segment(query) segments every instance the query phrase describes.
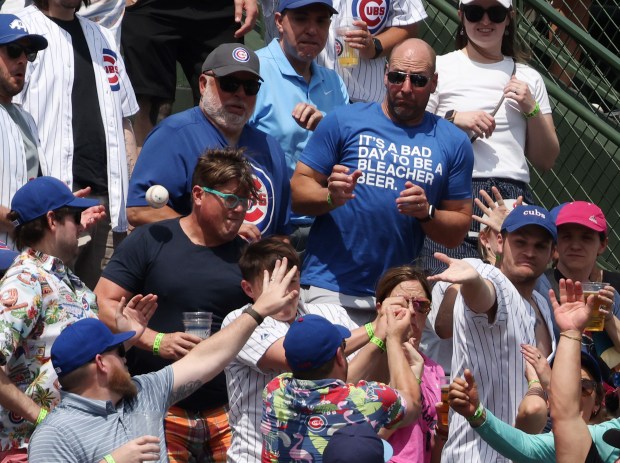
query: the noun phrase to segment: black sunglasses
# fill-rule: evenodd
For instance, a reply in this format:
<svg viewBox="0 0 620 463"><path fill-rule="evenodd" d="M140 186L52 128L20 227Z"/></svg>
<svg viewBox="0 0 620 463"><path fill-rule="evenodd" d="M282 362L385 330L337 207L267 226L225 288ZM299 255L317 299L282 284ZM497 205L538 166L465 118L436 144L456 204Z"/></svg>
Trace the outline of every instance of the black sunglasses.
<svg viewBox="0 0 620 463"><path fill-rule="evenodd" d="M392 84L400 85L404 83L408 76L411 84L411 85L415 87L422 88L426 86L430 80L430 78L426 76L420 74L414 73L409 74L401 71L389 71L387 74L388 82Z"/></svg>
<svg viewBox="0 0 620 463"><path fill-rule="evenodd" d="M489 20L495 23L502 23L506 18L509 10L502 6L498 5L486 9L478 5L463 5L461 8L466 18L470 22L478 22L482 20L485 13L487 13Z"/></svg>
<svg viewBox="0 0 620 463"><path fill-rule="evenodd" d="M33 51L30 49L17 43L10 43L3 46L6 48L8 57L12 59L17 59L21 57L22 53L24 54L29 62L33 62L37 56L37 51Z"/></svg>
<svg viewBox="0 0 620 463"><path fill-rule="evenodd" d="M213 74L209 73L205 73L205 74L215 78L219 83L221 90L228 93L233 93L237 92L240 86L243 86L244 91L247 96L253 96L257 95L258 91L260 90L261 84L258 80L252 79L248 80L244 80L229 76L225 76L219 77Z"/></svg>
<svg viewBox="0 0 620 463"><path fill-rule="evenodd" d="M591 396L595 389L596 389L597 383L596 381L590 380L585 378L581 378L581 393L582 397L584 397Z"/></svg>

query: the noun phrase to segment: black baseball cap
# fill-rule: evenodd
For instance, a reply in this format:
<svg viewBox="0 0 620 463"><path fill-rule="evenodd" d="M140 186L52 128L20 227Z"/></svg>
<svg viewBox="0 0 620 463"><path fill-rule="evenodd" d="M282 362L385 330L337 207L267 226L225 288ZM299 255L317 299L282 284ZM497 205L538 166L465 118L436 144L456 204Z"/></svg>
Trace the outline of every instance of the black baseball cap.
<svg viewBox="0 0 620 463"><path fill-rule="evenodd" d="M202 66L202 72L211 71L218 77L226 76L233 73L242 71L249 72L255 75L261 80L263 80L260 75L260 64L257 55L250 49L242 44L236 43L227 43L219 46L212 51L207 57Z"/></svg>

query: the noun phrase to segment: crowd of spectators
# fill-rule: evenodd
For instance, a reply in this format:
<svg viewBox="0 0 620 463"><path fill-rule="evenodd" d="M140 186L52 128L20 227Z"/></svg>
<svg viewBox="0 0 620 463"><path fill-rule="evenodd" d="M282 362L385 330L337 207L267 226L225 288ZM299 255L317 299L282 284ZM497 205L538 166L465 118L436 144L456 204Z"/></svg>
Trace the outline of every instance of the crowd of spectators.
<svg viewBox="0 0 620 463"><path fill-rule="evenodd" d="M604 212L595 204L575 200L549 210L534 204L527 161L540 170L552 169L560 149L544 82L518 47L512 0L460 0L454 51L441 57L416 34L426 13L419 0L363 2L347 0L260 0L266 30L265 47L255 52L241 41L260 15L256 0L179 1L151 0L10 0L0 3L0 391L0 462L335 462L491 463L496 461L582 463L620 460L620 424L616 418L620 363L620 277L597 267L597 257L607 249L609 230ZM196 106L172 115L178 61L192 88ZM188 312L210 313L210 334L200 336L183 325ZM338 57L349 47L359 56L356 66L340 65ZM343 34L338 27L351 21L354 27ZM585 290L590 282L601 283L595 292Z"/></svg>

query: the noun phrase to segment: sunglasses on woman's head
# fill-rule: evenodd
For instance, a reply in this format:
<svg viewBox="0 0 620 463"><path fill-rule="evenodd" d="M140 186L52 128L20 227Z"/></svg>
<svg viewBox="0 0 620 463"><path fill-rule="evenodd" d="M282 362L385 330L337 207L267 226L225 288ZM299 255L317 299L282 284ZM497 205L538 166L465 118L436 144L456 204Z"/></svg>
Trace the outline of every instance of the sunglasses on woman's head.
<svg viewBox="0 0 620 463"><path fill-rule="evenodd" d="M486 9L478 5L463 5L461 8L466 18L470 22L478 22L482 20L485 13L488 15L490 21L497 23L501 23L505 21L509 10L502 6L498 5L487 8Z"/></svg>

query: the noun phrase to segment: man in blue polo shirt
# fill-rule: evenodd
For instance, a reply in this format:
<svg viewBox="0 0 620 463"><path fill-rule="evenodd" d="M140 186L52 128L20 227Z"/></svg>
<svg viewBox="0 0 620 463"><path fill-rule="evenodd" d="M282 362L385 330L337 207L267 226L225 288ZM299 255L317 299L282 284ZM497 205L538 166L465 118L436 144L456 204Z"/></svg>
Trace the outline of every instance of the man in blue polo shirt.
<svg viewBox="0 0 620 463"><path fill-rule="evenodd" d="M332 15L339 13L332 7L332 0L281 0L275 15L276 26L279 32L279 38L273 39L269 45L257 52L264 81L258 95L254 112L248 124L276 137L285 154L289 178L293 174L297 162L310 136L325 114L330 112L336 107L346 104L349 100L345 84L335 71L316 64L315 59L324 48L327 41ZM293 215L290 222L297 228L296 235L306 235L312 222L312 216ZM297 245L298 249L304 247L305 237L299 236L301 242Z"/></svg>
<svg viewBox="0 0 620 463"><path fill-rule="evenodd" d="M254 170L255 184L258 190L258 200L253 203L246 213L245 222L240 234L251 240L270 234L288 234L288 224L290 204L290 188L282 149L274 138L246 124L253 111L261 81L259 60L253 51L238 43L221 44L209 55L203 65L199 81L201 99L198 106L167 118L158 125L147 137L132 175L129 187L127 212L130 223L135 226L151 222L187 215L191 212L192 174L199 158L206 150L227 147L242 147ZM150 186L160 184L169 191L169 201L164 207L157 209L149 207L145 197Z"/></svg>

